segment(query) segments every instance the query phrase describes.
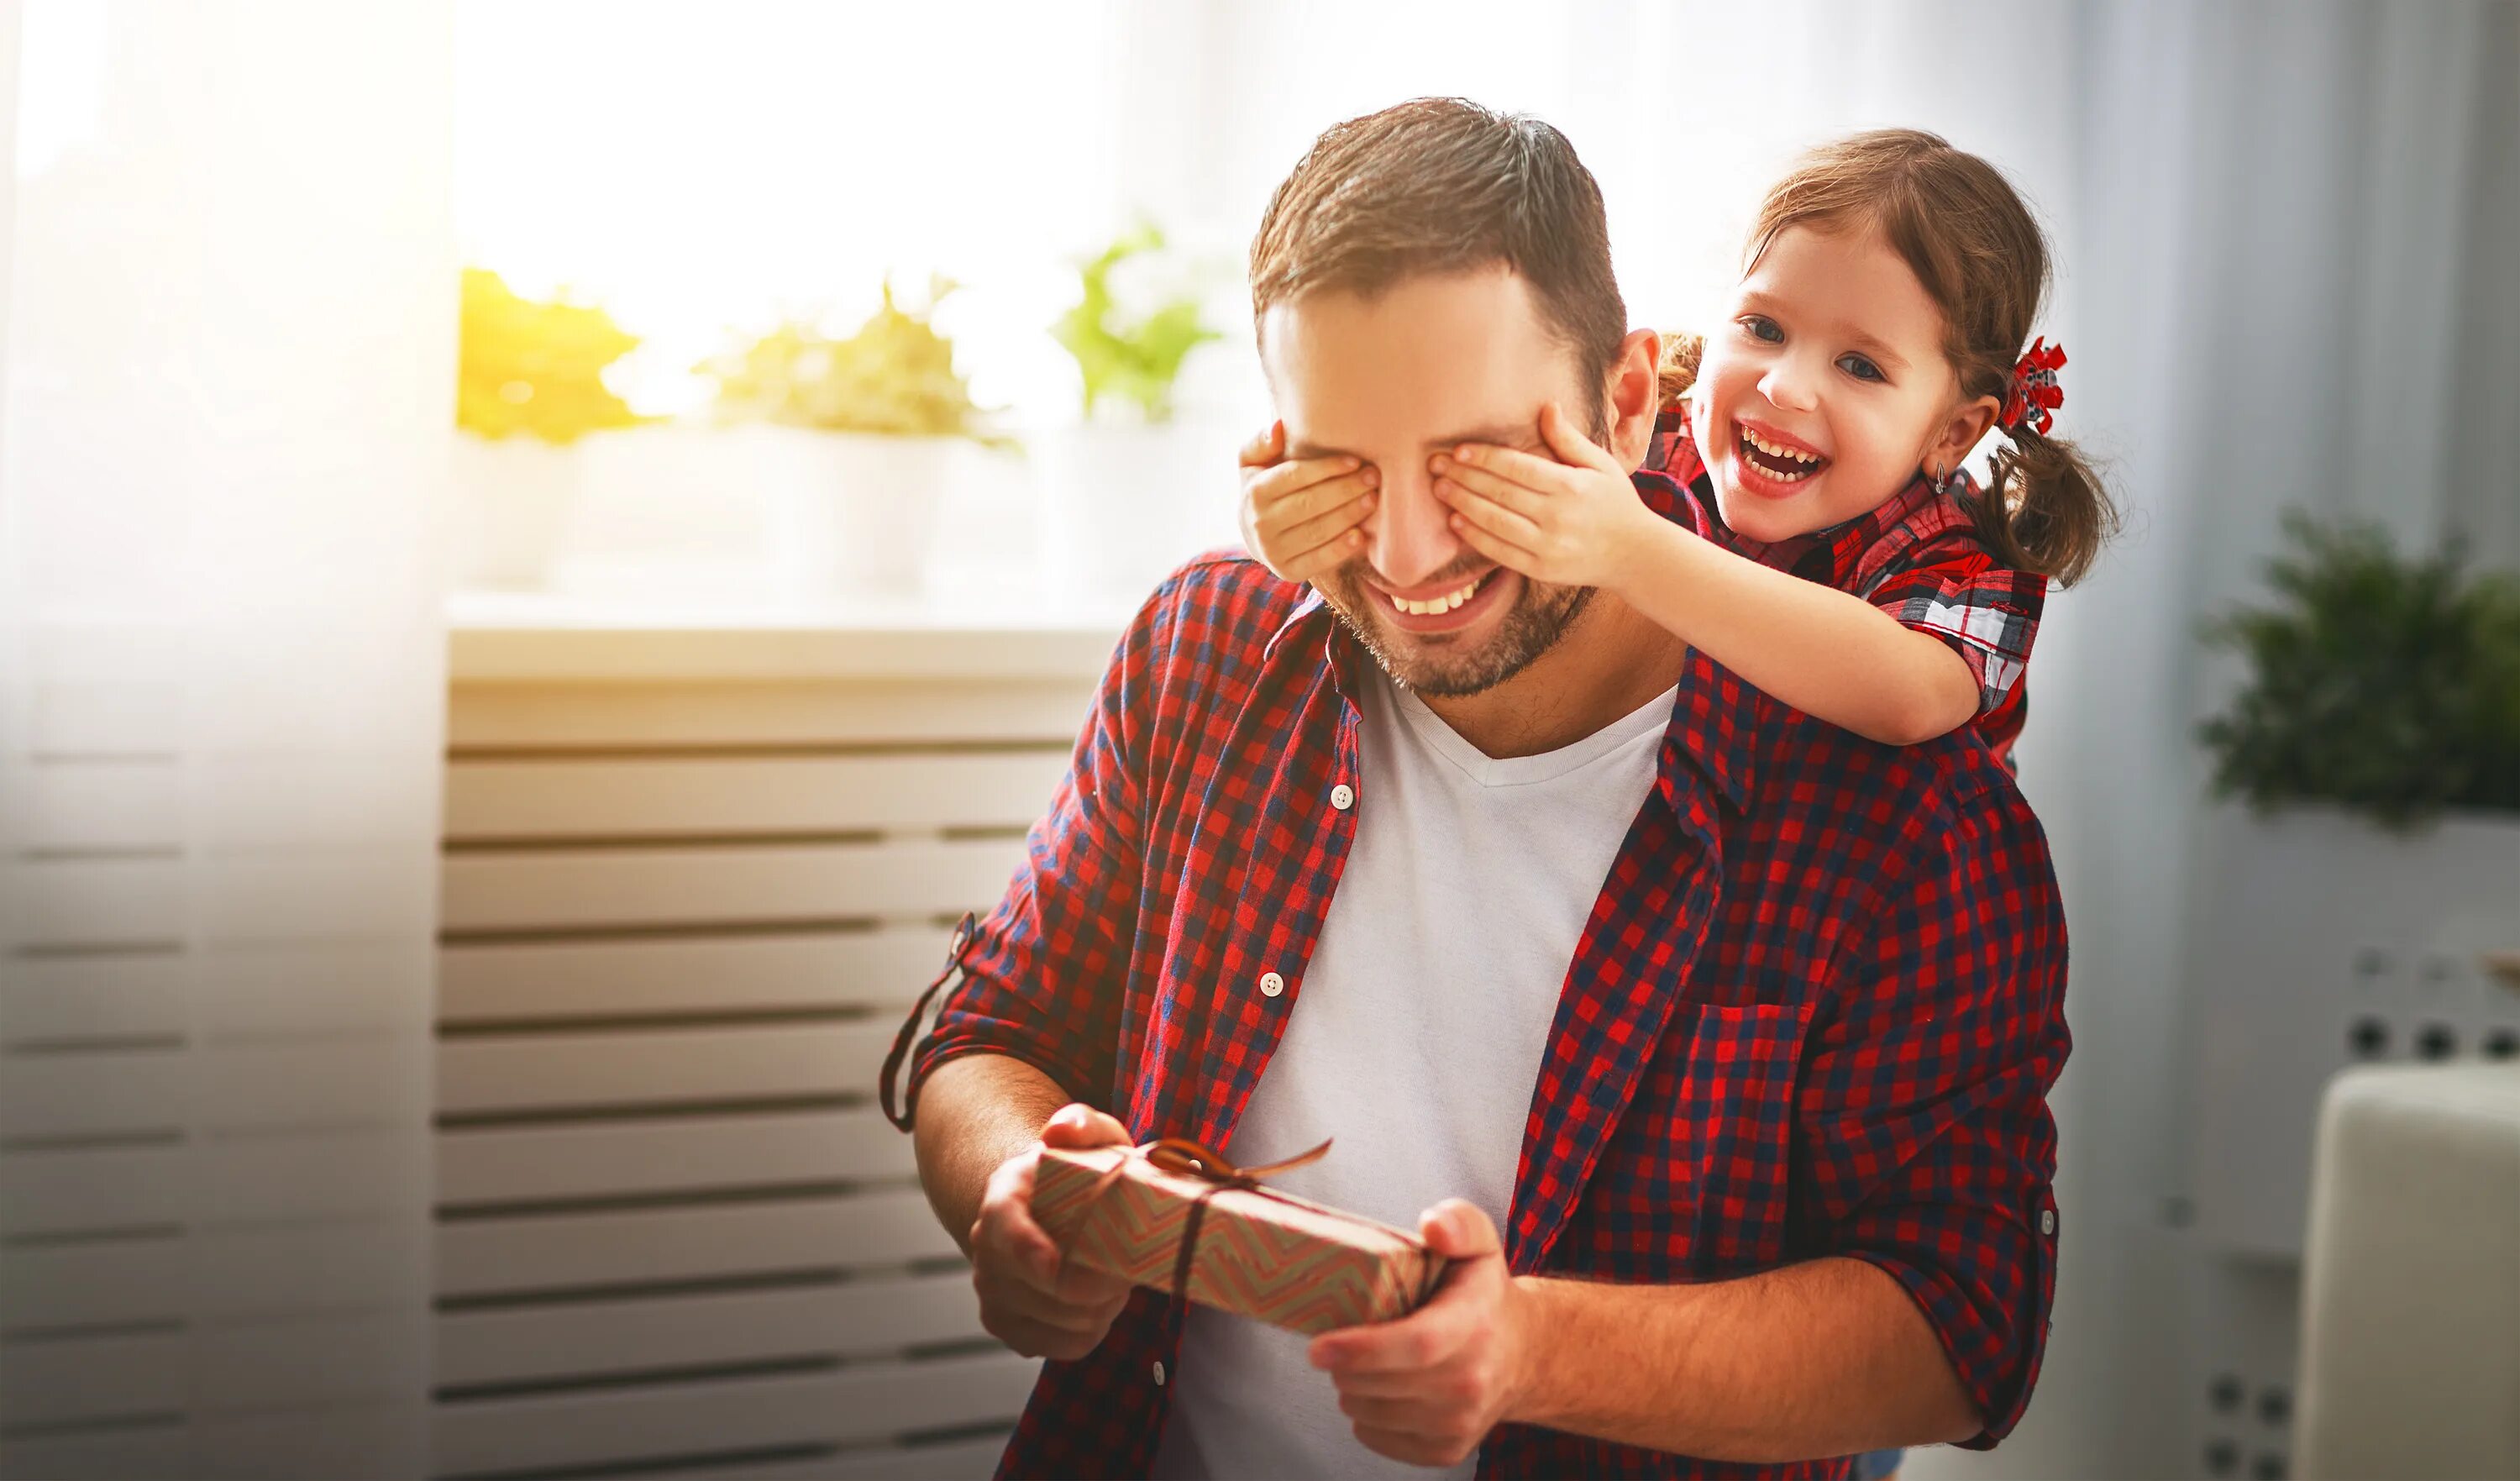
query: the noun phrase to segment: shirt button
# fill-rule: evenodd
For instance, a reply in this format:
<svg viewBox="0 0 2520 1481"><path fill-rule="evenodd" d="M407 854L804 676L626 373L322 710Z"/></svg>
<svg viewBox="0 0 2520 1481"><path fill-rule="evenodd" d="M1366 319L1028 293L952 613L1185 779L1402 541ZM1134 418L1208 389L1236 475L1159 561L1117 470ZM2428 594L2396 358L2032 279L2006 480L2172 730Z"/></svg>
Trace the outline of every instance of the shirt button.
<svg viewBox="0 0 2520 1481"><path fill-rule="evenodd" d="M1273 971L1262 974L1259 980L1260 991L1267 997L1275 998L1283 991L1284 983L1281 975Z"/></svg>
<svg viewBox="0 0 2520 1481"><path fill-rule="evenodd" d="M2043 1234L2052 1235L2055 1231L2056 1219L2053 1210L2043 1210L2041 1216L2041 1228Z"/></svg>
<svg viewBox="0 0 2520 1481"><path fill-rule="evenodd" d="M1342 784L1333 786L1330 793L1330 798L1333 808L1339 810L1347 810L1353 805L1355 798L1354 790L1346 785Z"/></svg>
<svg viewBox="0 0 2520 1481"><path fill-rule="evenodd" d="M1155 1385L1160 1386L1164 1385L1166 1381L1165 1366L1159 1359L1152 1363L1151 1370L1152 1378Z"/></svg>

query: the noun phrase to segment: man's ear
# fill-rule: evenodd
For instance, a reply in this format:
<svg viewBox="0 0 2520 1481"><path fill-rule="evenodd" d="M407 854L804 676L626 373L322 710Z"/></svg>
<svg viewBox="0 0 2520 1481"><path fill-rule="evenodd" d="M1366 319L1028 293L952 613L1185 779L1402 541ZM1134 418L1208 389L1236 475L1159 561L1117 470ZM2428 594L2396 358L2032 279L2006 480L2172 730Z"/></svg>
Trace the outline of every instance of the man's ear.
<svg viewBox="0 0 2520 1481"><path fill-rule="evenodd" d="M1607 451L1630 472L1642 466L1649 450L1660 406L1659 382L1660 337L1653 329L1632 330L1620 342L1604 381L1604 406L1608 424Z"/></svg>

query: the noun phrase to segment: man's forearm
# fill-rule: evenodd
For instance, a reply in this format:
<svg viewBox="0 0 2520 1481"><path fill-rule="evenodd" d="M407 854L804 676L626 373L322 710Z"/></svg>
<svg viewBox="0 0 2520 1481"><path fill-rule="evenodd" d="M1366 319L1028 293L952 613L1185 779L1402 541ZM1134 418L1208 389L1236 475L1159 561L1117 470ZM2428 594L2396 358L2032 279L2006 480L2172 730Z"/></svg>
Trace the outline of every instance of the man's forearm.
<svg viewBox="0 0 2520 1481"><path fill-rule="evenodd" d="M1606 1284L1534 1277L1515 1279L1530 1302L1534 1339L1524 1399L1507 1417L1610 1440L1707 1459L1772 1463L1971 1437L1982 1422L1923 1315L1889 1274L1865 1261L1833 1256L1729 1281L1688 1285Z"/></svg>
<svg viewBox="0 0 2520 1481"><path fill-rule="evenodd" d="M970 1233L992 1174L1007 1160L1038 1141L1051 1115L1074 1099L1032 1064L1004 1055L975 1054L953 1059L933 1070L922 1086L914 1131L914 1145L923 1189L941 1223L968 1257Z"/></svg>

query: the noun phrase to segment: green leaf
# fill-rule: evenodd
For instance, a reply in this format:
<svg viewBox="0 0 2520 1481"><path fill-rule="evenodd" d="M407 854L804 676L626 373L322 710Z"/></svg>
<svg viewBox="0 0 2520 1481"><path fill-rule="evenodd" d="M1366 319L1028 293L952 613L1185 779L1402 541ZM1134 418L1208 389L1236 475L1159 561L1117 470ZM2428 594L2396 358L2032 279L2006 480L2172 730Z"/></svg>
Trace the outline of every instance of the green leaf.
<svg viewBox="0 0 2520 1481"><path fill-rule="evenodd" d="M2295 511L2284 521L2289 547L2265 564L2272 606L2234 610L2202 626L2208 645L2240 652L2249 665L2250 680L2225 712L2202 723L2197 736L2216 760L2215 787L2262 809L2299 801L2332 801L2398 829L2415 828L2451 808L2520 812L2520 578L2500 571L2470 575L2455 544L2427 559L2401 559L2383 530L2367 524L2322 524Z"/></svg>
<svg viewBox="0 0 2520 1481"><path fill-rule="evenodd" d="M1200 322L1199 301L1187 294L1163 301L1133 322L1121 313L1110 290L1111 273L1123 262L1144 254L1160 254L1166 249L1163 235L1151 222L1142 222L1079 266L1080 300L1050 327L1053 337L1077 360L1083 381L1083 411L1089 419L1106 396L1135 404L1149 423L1168 420L1173 413L1172 392L1184 361L1196 346L1223 337Z"/></svg>
<svg viewBox="0 0 2520 1481"><path fill-rule="evenodd" d="M632 426L654 420L635 413L602 381L603 370L642 341L619 328L603 309L559 299L532 301L516 294L494 271L467 267L462 278L457 426L492 440L522 432L562 445L592 430Z"/></svg>
<svg viewBox="0 0 2520 1481"><path fill-rule="evenodd" d="M821 429L892 435L967 437L990 446L1012 446L1013 440L992 429L968 393L967 379L955 372L953 344L929 323L936 306L960 287L948 278L932 276L925 305L915 314L899 306L889 278L883 283L879 308L846 338L831 338L810 321L792 319L694 368L714 381L720 414L734 420L758 420Z"/></svg>

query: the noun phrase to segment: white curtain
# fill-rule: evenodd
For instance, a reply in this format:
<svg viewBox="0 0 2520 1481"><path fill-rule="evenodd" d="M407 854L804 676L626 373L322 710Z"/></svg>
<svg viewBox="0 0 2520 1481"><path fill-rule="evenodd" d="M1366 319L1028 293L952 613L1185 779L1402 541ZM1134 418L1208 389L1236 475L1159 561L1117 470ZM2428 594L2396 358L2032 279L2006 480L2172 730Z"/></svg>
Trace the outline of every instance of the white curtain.
<svg viewBox="0 0 2520 1481"><path fill-rule="evenodd" d="M2255 597L2285 508L2380 520L2410 548L2463 532L2484 561L2520 565L2520 483L2512 475L2520 365L2519 9L2507 3L2094 3L2074 11L2058 95L2076 167L2075 227L2062 243L2078 311L2066 417L2112 455L2131 515L2127 533L2084 588L2057 602L2041 640L2024 779L2057 847L2076 948L2069 1012L2078 1038L2064 1103L2066 1191L2080 1211L2066 1253L2048 1373L2025 1434L2031 1470L1991 1458L1975 1474L2189 1475L2196 1390L2193 1271L2165 1212L2187 1195L2186 1139L2195 1122L2184 970L2188 938L2223 894L2198 864L2223 814L2204 806L2208 768L2191 736L2235 678L2193 638L2200 618Z"/></svg>
<svg viewBox="0 0 2520 1481"><path fill-rule="evenodd" d="M431 1002L443 679L439 518L451 426L456 282L449 202L451 20L446 0L348 6L318 0L18 0L23 42L2 112L16 124L15 216L6 232L6 416L0 450L0 864L7 907L0 980L0 1475L420 1475L427 1470Z"/></svg>

